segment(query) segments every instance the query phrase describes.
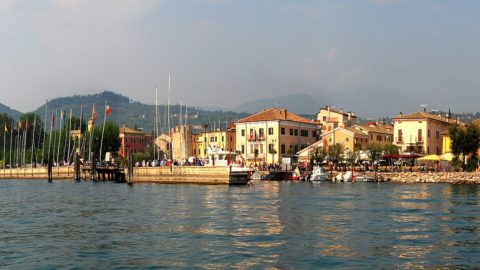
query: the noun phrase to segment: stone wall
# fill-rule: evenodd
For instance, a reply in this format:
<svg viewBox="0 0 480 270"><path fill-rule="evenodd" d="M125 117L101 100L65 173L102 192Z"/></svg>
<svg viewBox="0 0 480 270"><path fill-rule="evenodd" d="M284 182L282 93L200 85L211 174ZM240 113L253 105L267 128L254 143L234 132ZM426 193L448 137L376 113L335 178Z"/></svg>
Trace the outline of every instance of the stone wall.
<svg viewBox="0 0 480 270"><path fill-rule="evenodd" d="M22 168L4 169L0 169L0 179L48 179L48 172L46 167L41 167L37 168ZM74 175L74 170L72 166L68 167L56 167L52 168L52 175L53 179L73 179Z"/></svg>
<svg viewBox="0 0 480 270"><path fill-rule="evenodd" d="M396 183L448 183L461 184L465 183L470 184L480 184L480 173L458 172L401 172L399 173L379 173L379 175L383 177L385 181Z"/></svg>

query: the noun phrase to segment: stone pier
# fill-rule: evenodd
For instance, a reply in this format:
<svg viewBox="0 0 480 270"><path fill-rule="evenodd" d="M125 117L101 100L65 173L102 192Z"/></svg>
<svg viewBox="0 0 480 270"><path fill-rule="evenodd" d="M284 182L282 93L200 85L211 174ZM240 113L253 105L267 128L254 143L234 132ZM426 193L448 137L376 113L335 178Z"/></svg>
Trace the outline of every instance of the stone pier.
<svg viewBox="0 0 480 270"><path fill-rule="evenodd" d="M396 173L379 173L378 175L383 177L385 181L389 182L398 183L441 183L464 184L480 184L480 173L472 172L400 172Z"/></svg>

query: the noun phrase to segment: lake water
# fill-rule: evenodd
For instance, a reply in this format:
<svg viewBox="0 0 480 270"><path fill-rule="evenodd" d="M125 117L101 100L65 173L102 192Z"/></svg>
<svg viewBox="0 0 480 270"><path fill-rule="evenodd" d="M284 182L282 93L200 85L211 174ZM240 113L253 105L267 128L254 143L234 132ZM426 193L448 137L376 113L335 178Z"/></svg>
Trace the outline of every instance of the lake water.
<svg viewBox="0 0 480 270"><path fill-rule="evenodd" d="M434 268L438 267L467 268L480 267L480 187L472 185L361 183L320 183L260 182L251 187L138 184L130 187L124 184L63 181L49 183L45 180L0 180L0 268L22 269L37 268L43 269L58 268L201 268L205 269L248 268L310 269L315 268L404 268L417 267Z"/></svg>

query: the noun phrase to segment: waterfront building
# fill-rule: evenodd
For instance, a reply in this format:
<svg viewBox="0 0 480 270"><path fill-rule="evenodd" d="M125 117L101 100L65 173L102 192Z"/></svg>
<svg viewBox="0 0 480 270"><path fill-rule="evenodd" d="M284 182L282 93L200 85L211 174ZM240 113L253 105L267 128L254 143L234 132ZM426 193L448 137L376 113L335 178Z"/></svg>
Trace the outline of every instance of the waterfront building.
<svg viewBox="0 0 480 270"><path fill-rule="evenodd" d="M333 109L331 106L326 106L325 108L321 108L317 114L317 121L321 126L322 133L330 131L338 127L350 127L356 124L358 120L354 112L346 112L342 109L338 110Z"/></svg>
<svg viewBox="0 0 480 270"><path fill-rule="evenodd" d="M235 123L236 131L236 150L248 163L281 163L283 157L294 157L298 151L314 143L318 140L319 128L315 121L304 118L292 113L285 109L279 108L271 108L239 120Z"/></svg>
<svg viewBox="0 0 480 270"><path fill-rule="evenodd" d="M369 143L376 144L381 146L391 144L393 143L393 126L384 124L374 123L368 123L370 124L362 125L354 125L353 128L354 128L361 131L367 135L368 139L367 143Z"/></svg>
<svg viewBox="0 0 480 270"><path fill-rule="evenodd" d="M175 160L182 161L187 159L193 155L192 142L192 126L187 126L183 125L175 127L171 131L171 141L172 159Z"/></svg>
<svg viewBox="0 0 480 270"><path fill-rule="evenodd" d="M338 127L334 129L322 134L321 136L322 146L327 152L330 145L340 144L342 147L342 151L353 151L357 148L362 149L368 144L369 137L367 133L358 129L349 127Z"/></svg>
<svg viewBox="0 0 480 270"><path fill-rule="evenodd" d="M205 126L203 131L198 131L194 134L192 134L192 142L193 156L199 159L207 158L207 155L206 155L208 147L216 148L220 149L224 151L235 152L235 143L236 139L235 132L235 125L229 125L226 130L217 129L213 131L207 131Z"/></svg>
<svg viewBox="0 0 480 270"><path fill-rule="evenodd" d="M121 145L118 154L125 158L131 153L133 154L138 153L145 153L145 141L143 132L141 131L130 128L125 125L119 128L119 134Z"/></svg>
<svg viewBox="0 0 480 270"><path fill-rule="evenodd" d="M394 144L398 147L401 152L411 152L429 155L430 154L437 154L439 155L444 152L443 147L443 139L441 135L443 133L453 124L458 123L458 121L444 116L431 114L424 111L425 112L415 112L407 115L401 114L393 119L394 125Z"/></svg>

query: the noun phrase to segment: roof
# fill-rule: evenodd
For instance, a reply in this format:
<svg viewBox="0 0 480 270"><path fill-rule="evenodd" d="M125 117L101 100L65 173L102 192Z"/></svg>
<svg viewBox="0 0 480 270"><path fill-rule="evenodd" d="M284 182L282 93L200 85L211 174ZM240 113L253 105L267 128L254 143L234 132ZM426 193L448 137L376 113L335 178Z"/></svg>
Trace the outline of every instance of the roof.
<svg viewBox="0 0 480 270"><path fill-rule="evenodd" d="M280 120L297 122L309 124L314 124L316 123L312 120L307 119L287 111L286 109L278 108L271 108L261 112L251 115L242 119L238 120L238 123L254 122L267 121L276 121Z"/></svg>
<svg viewBox="0 0 480 270"><path fill-rule="evenodd" d="M456 123L456 119L448 119L447 117L439 115L435 115L425 112L415 112L413 113L404 115L400 115L392 119L396 120L423 119L427 119L434 120L446 123L452 123L450 124Z"/></svg>
<svg viewBox="0 0 480 270"><path fill-rule="evenodd" d="M393 129L394 131L393 127L389 126L380 126L364 125L366 126L360 125L356 125L353 127L358 127L364 129L368 132L372 132L386 134L392 135L394 133Z"/></svg>
<svg viewBox="0 0 480 270"><path fill-rule="evenodd" d="M125 125L119 128L119 133L123 133L136 134L143 134L143 132L130 128Z"/></svg>
<svg viewBox="0 0 480 270"><path fill-rule="evenodd" d="M342 111L337 110L330 107L330 109L328 106L324 108L319 109L321 110L319 111L323 110L333 112L338 114L342 114L344 116L348 116L348 112ZM353 118L357 118L358 117L354 114L356 113L350 112L350 116Z"/></svg>
<svg viewBox="0 0 480 270"><path fill-rule="evenodd" d="M368 136L367 134L359 130L354 128L344 127L338 127L328 132L321 134L321 137L323 137L332 133L334 132L332 131L341 131L349 133L354 135L367 136Z"/></svg>

